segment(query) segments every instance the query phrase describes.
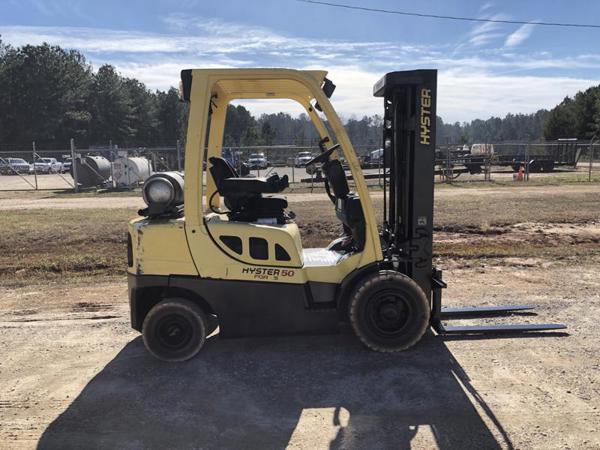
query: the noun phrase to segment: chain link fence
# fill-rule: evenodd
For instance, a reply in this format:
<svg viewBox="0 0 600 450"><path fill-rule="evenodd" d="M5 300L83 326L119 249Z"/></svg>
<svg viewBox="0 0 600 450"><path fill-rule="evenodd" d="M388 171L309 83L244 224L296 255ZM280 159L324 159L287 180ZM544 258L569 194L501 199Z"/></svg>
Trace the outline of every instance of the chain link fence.
<svg viewBox="0 0 600 450"><path fill-rule="evenodd" d="M166 171L184 171L184 145L177 141L170 145L120 147L111 142L107 145L78 149L75 140L60 145L40 146L34 142L24 145L0 145L0 191L42 190L127 189L138 188L151 173ZM526 182L534 174L575 172L588 175L589 181L597 180L600 169L600 141L595 138L588 142L566 140L547 143L530 143L516 142L485 144L439 146L436 150L436 181L451 183L458 179L472 181L489 181L500 178ZM276 145L278 146L263 146L223 147L222 155L244 176L267 176L276 171L280 176L287 175L293 189L301 186L314 188L322 186L322 172L307 173L305 166L307 161L321 152L317 146ZM376 145L355 146L367 184L380 187L383 183L383 151Z"/></svg>
<svg viewBox="0 0 600 450"><path fill-rule="evenodd" d="M593 173L598 170L599 148L600 144L598 140L582 141L575 139L560 139L552 142L508 142L465 145L448 145L439 147L436 151L436 172L439 176L440 181L451 183L462 175L461 180L471 180L492 181L492 179L511 179L515 181L529 181L533 175L536 179L550 176L575 178L580 179L584 173L588 175L588 180L593 181L594 177Z"/></svg>
<svg viewBox="0 0 600 450"><path fill-rule="evenodd" d="M41 190L50 189L54 190L69 189L75 189L75 184L70 172L70 164L72 160L72 152L70 146L45 148L37 146L34 141L28 145L0 145L0 190L16 191L21 190Z"/></svg>

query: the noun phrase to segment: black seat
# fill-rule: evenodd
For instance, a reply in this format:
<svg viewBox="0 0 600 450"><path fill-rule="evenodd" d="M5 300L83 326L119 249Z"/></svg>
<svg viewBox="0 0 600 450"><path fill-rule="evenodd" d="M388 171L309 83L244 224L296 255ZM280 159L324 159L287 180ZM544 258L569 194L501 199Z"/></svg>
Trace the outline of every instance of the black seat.
<svg viewBox="0 0 600 450"><path fill-rule="evenodd" d="M335 159L327 162L323 165L323 170L329 183L335 197L335 207L336 215L343 225L345 235L352 236L352 244L355 249L359 251L364 248L366 229L366 225L361 203L360 198L356 193L350 191L345 172L339 160Z"/></svg>
<svg viewBox="0 0 600 450"><path fill-rule="evenodd" d="M221 157L212 157L208 159L211 164L210 171L219 193L223 196L226 207L231 211L227 214L231 220L244 221L256 221L260 219L274 218L279 223L285 223L285 215L284 211L288 204L285 197L272 195L263 196L263 194L279 193L289 186L287 174L280 178L276 173L267 178L263 177L249 178L241 178L227 160Z"/></svg>

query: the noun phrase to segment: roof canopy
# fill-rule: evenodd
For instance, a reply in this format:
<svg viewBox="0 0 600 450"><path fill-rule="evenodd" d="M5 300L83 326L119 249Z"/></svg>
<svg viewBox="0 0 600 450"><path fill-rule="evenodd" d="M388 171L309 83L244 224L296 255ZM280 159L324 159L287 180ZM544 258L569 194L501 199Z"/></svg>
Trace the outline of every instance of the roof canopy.
<svg viewBox="0 0 600 450"><path fill-rule="evenodd" d="M326 71L278 69L197 69L191 73L204 72L213 82L213 90L222 92L231 99L240 99L291 98L312 100L314 96L312 89L320 87L327 73Z"/></svg>

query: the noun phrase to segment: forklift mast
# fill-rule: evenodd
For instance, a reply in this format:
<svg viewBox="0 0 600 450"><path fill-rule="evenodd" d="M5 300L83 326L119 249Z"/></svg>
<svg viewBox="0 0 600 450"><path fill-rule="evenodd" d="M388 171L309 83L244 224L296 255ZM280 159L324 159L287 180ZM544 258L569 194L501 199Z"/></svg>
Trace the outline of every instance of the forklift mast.
<svg viewBox="0 0 600 450"><path fill-rule="evenodd" d="M388 73L373 86L374 96L384 98L383 142L384 190L384 214L382 236L387 245L384 255L396 268L416 281L430 299L432 286L432 245L434 194L434 174L436 123L437 70L414 70Z"/></svg>
<svg viewBox="0 0 600 450"><path fill-rule="evenodd" d="M476 307L442 307L441 289L447 286L443 281L441 270L433 267L432 260L436 123L437 70L415 70L388 73L374 85L374 95L384 99L383 148L384 184L384 220L382 232L385 259L396 269L410 277L419 285L431 302L431 325L439 334L471 334L522 333L540 331L560 330L566 328L564 324L504 324L460 326L449 326L442 322L451 319L464 319L530 312L534 307L530 305L507 305Z"/></svg>

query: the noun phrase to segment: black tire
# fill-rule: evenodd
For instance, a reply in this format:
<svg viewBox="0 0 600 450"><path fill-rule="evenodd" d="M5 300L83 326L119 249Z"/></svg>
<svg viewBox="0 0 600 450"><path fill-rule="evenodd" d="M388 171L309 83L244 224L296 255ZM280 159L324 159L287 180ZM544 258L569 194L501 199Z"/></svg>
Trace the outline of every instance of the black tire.
<svg viewBox="0 0 600 450"><path fill-rule="evenodd" d="M198 305L189 300L182 298L168 298L160 302L151 309L144 319L142 330L144 343L149 352L159 359L172 362L188 360L197 354L204 344L210 327L206 315Z"/></svg>
<svg viewBox="0 0 600 450"><path fill-rule="evenodd" d="M407 349L419 341L429 326L430 310L429 303L422 289L410 278L405 275L392 271L380 271L366 277L354 291L351 297L349 314L351 324L358 338L370 349L381 352L395 352Z"/></svg>

